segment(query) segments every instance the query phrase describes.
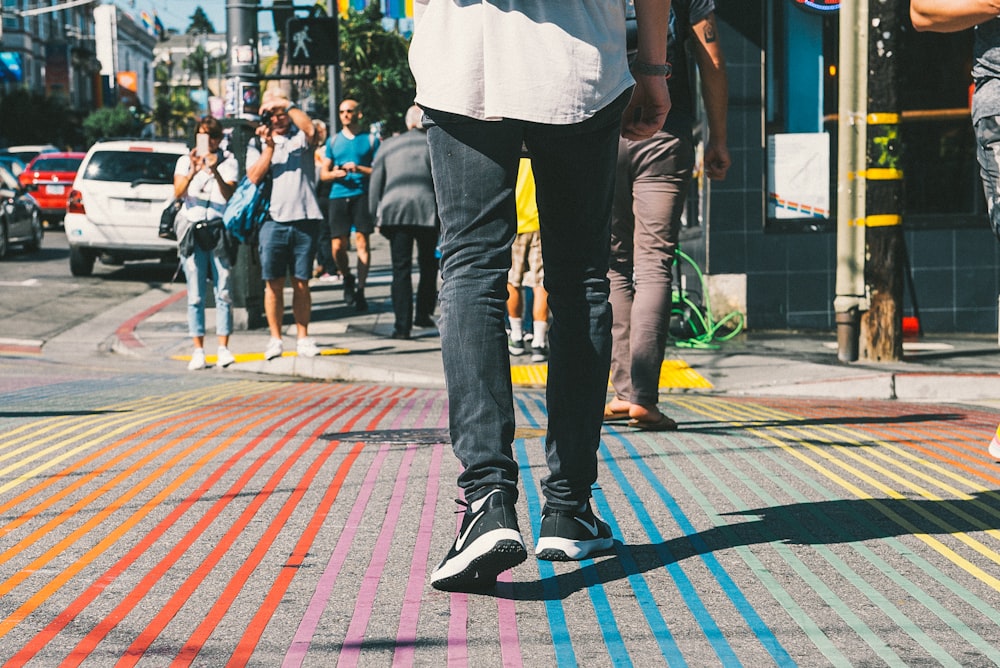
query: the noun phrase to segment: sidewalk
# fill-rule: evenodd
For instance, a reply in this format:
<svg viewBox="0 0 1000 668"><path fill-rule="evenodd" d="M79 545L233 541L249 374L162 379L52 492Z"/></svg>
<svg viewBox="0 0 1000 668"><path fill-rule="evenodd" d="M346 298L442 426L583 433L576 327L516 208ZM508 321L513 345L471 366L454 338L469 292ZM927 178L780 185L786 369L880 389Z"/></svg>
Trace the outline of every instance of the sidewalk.
<svg viewBox="0 0 1000 668"><path fill-rule="evenodd" d="M663 393L692 392L732 395L888 399L915 401L980 402L1000 406L1000 347L993 336L932 334L904 344L904 362L880 364L859 363L843 364L837 360L835 332L751 332L743 334L713 350L669 348L662 380ZM265 329L234 332L230 345L238 360L229 370L334 381L386 383L418 387L444 387L444 379L440 359L440 340L436 329L414 329L411 341L388 338L394 324L389 295L390 273L386 266L375 266L366 287L370 310L362 315L343 303L341 285L312 280L313 318L309 331L323 349L323 355L312 359L295 356L295 329L286 314L285 354L282 358L265 362L262 355L269 336ZM186 307L183 283L173 283L140 297L129 304L134 315L118 325L111 346L116 352L164 359L167 363L181 365L189 358L191 346L186 330ZM545 365L532 365L527 356L512 358L513 378L517 385L544 385ZM213 312L209 312L206 344L210 365L214 359ZM290 314L291 296L286 290L286 313Z"/></svg>

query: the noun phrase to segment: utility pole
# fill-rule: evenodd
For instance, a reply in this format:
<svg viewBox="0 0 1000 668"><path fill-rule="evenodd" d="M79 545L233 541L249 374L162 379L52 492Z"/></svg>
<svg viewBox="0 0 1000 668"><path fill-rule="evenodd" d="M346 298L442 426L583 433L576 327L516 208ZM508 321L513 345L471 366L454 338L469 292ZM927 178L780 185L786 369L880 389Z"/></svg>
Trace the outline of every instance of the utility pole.
<svg viewBox="0 0 1000 668"><path fill-rule="evenodd" d="M861 319L860 354L862 360L880 362L901 360L903 356L902 339L902 312L905 260L905 250L902 223L902 196L903 174L901 166L900 109L898 90L898 63L901 56L903 17L908 5L904 0L868 0L870 33L868 43L868 118L866 174L866 205L865 212L866 248L865 279L871 306Z"/></svg>
<svg viewBox="0 0 1000 668"><path fill-rule="evenodd" d="M241 177L245 172L246 145L254 135L261 97L258 51L258 0L226 0L227 24L226 34L229 65L224 94L226 125L232 129L229 148L238 160ZM237 261L232 272L234 326L255 329L266 324L264 313L264 292L260 262L257 249L251 245L241 244Z"/></svg>
<svg viewBox="0 0 1000 668"><path fill-rule="evenodd" d="M902 174L900 163L898 72L896 64L900 56L901 28L906 0L861 0L840 5L840 68L839 97L837 269L835 302L839 361L896 361L902 359L902 293L903 289Z"/></svg>

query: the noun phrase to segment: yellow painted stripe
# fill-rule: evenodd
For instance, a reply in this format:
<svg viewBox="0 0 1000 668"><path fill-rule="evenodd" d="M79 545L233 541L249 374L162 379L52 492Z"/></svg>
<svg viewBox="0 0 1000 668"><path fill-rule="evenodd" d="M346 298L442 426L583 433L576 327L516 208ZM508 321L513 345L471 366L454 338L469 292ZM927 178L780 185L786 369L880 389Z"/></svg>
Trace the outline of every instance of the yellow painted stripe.
<svg viewBox="0 0 1000 668"><path fill-rule="evenodd" d="M662 362L659 379L659 389L711 389L713 385L681 359L669 359ZM544 387L547 380L547 364L535 364L533 365L519 365L511 367L512 384L518 386Z"/></svg>
<svg viewBox="0 0 1000 668"><path fill-rule="evenodd" d="M140 425L199 406L219 401L226 396L226 390L221 387L213 390L213 394L184 392L171 395L159 406L141 413L129 412L109 420L106 415L99 415L87 419L43 439L39 438L27 445L6 454L5 459L30 452L29 456L24 457L5 467L0 469L0 476L7 476L36 460L42 460L42 464L13 478L0 486L0 493L9 491L62 462L98 445L97 436L106 439L136 428ZM231 385L229 394L255 393L250 382ZM53 442L49 447L38 447L46 441ZM75 448L68 447L77 442L83 443ZM87 424L94 424L90 429L82 430ZM109 412L118 413L112 407ZM119 425L112 430L107 429L115 425Z"/></svg>
<svg viewBox="0 0 1000 668"><path fill-rule="evenodd" d="M235 363L239 363L253 361L264 361L265 357L263 352L246 353L234 354ZM325 348L320 350L320 356L344 355L351 352L349 349L337 348ZM206 355L206 363L214 366L217 362L217 355ZM175 355L170 358L179 361L190 361L191 355ZM298 354L293 351L284 351L281 357L294 357Z"/></svg>
<svg viewBox="0 0 1000 668"><path fill-rule="evenodd" d="M894 214L883 214L877 215L866 216L865 223L867 227L876 227L895 226L902 225L902 216Z"/></svg>
<svg viewBox="0 0 1000 668"><path fill-rule="evenodd" d="M900 113L882 112L880 113L869 113L866 118L868 125L876 125L899 124L901 119Z"/></svg>
<svg viewBox="0 0 1000 668"><path fill-rule="evenodd" d="M879 443L866 435L859 439L847 440L839 429L833 438L817 437L827 430L818 428L744 427L746 431L775 445L802 462L824 477L867 503L952 563L995 590L1000 591L1000 578L986 572L937 539L899 515L879 500L823 464L830 463L848 472L895 500L907 500L907 496L878 481L846 462L837 459L831 455L837 453L862 462L863 455L857 452L858 446ZM936 515L915 504L913 509L954 538L995 563L1000 563L1000 555ZM706 403L674 399L679 404L683 404L688 409L716 419L727 419L725 415L719 415L718 411L704 410ZM758 407L770 419L798 419L797 415ZM886 474L885 468L866 462L869 467ZM786 435L787 431L803 432L804 438ZM997 531L984 525L987 534L996 537ZM817 459L807 456L804 451L810 451ZM898 476L888 475L893 480L902 481ZM904 482L904 486L914 489L914 485ZM930 499L938 499L934 495L924 496Z"/></svg>
<svg viewBox="0 0 1000 668"><path fill-rule="evenodd" d="M902 180L904 176L903 170L891 168L871 168L860 173L860 176L869 180L878 180L882 181L893 180Z"/></svg>

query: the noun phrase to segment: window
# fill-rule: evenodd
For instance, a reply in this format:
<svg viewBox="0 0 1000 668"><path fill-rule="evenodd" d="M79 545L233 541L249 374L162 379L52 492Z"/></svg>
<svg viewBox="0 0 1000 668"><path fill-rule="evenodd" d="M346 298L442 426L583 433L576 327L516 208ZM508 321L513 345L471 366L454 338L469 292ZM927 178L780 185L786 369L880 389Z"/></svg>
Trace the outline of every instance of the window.
<svg viewBox="0 0 1000 668"><path fill-rule="evenodd" d="M839 30L840 13L835 11L807 11L799 0L768 0L765 83L768 166L765 186L768 197L766 224L768 230L826 230L835 228L836 215ZM904 14L897 84L901 114L899 131L904 179L903 212L907 226L957 226L979 224L985 208L978 176L974 139L969 114L971 76L972 30L949 34L916 33ZM825 197L820 193L824 174L828 180Z"/></svg>

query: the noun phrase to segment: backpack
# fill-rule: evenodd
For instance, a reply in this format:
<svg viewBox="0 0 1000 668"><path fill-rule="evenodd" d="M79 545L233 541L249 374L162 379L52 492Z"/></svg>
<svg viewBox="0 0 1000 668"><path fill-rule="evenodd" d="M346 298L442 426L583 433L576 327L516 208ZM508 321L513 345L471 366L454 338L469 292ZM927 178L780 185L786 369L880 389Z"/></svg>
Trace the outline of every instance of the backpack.
<svg viewBox="0 0 1000 668"><path fill-rule="evenodd" d="M256 236L257 231L268 216L272 182L269 172L260 184L255 184L246 176L242 177L227 204L223 214L223 221L226 231L240 243L251 243Z"/></svg>

